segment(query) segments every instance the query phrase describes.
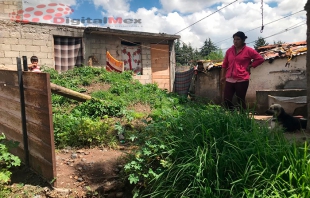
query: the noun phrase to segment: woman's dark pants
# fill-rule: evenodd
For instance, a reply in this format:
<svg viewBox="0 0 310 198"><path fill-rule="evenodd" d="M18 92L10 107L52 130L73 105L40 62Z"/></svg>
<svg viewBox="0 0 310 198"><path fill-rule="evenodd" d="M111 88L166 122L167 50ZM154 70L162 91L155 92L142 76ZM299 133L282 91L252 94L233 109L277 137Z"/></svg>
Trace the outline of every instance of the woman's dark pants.
<svg viewBox="0 0 310 198"><path fill-rule="evenodd" d="M246 107L245 98L249 84L249 81L244 81L242 82L238 82L234 83L226 82L224 92L224 101L226 108L230 109L231 111L234 107L234 106L232 102L234 94L236 94L238 105L242 107L245 111Z"/></svg>

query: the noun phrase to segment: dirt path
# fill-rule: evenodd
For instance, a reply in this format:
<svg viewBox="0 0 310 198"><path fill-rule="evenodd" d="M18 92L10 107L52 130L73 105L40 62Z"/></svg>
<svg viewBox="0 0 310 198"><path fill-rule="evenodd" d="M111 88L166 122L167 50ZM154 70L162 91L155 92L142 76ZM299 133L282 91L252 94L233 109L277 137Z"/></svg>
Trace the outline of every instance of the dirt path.
<svg viewBox="0 0 310 198"><path fill-rule="evenodd" d="M14 191L10 197L32 197L36 196L45 197L112 197L128 198L131 197L130 188L127 184L120 176L123 166L122 157L125 157L125 150L111 150L104 148L83 149L75 150L69 148L56 152L56 169L57 173L56 188L52 190L47 187L50 186L35 174L25 168L20 168L19 170L15 170L12 179L12 185Z"/></svg>

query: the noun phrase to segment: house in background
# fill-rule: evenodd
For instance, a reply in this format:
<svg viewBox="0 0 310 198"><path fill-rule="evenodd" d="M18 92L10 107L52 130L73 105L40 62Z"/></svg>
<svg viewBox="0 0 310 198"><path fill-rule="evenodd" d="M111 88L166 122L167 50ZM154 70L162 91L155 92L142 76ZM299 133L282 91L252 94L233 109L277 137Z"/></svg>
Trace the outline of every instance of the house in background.
<svg viewBox="0 0 310 198"><path fill-rule="evenodd" d="M251 77L248 95L249 101L257 104L257 111L260 113L264 113L267 108L269 107L270 103L268 95L286 97L293 97L306 96L307 79L306 70L306 61L307 45L306 41L300 41L302 42L287 43L279 45L270 45L258 48L258 50L265 60L263 64L251 71L252 72ZM291 102L291 105L295 105L295 103L304 103L301 101Z"/></svg>
<svg viewBox="0 0 310 198"><path fill-rule="evenodd" d="M166 89L169 91L173 90L175 71L175 63L174 40L181 37L177 35L171 35L159 33L152 33L133 31L118 30L110 28L88 27L81 27L65 25L31 22L25 23L21 23L7 19L7 16L13 12L18 13L22 8L22 0L13 0L11 1L0 1L0 11L4 11L0 14L0 26L1 30L0 45L0 68L3 68L16 70L16 57L27 56L29 61L31 56L36 55L39 59L39 64L54 68L59 72L66 71L77 66L86 65L90 63L94 66L106 67L106 56L108 51L116 60L124 61L125 70L132 70L135 74L134 78L138 80L143 84L148 83L157 83L159 88Z"/></svg>
<svg viewBox="0 0 310 198"><path fill-rule="evenodd" d="M246 99L251 108L255 106L258 113L263 114L268 107L268 95L293 97L304 96L306 92L306 60L307 46L306 41L302 41L303 42L288 43L280 45L271 45L262 47L258 49L259 53L264 57L265 61L263 64L256 68L251 69L250 83L247 94ZM222 96L223 88L220 84L221 63L213 63L209 61L200 61L203 66L200 70L206 72L198 72L195 87L195 95L204 98L211 100L217 104L222 103Z"/></svg>

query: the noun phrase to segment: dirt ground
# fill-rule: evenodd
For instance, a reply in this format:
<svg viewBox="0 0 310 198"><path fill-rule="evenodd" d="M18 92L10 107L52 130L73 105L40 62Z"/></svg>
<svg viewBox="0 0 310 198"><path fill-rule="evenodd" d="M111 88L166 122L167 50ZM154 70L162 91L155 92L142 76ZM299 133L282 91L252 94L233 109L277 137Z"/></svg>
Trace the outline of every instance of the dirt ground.
<svg viewBox="0 0 310 198"><path fill-rule="evenodd" d="M131 190L132 188L127 181L124 181L120 175L123 169L124 164L121 157L125 157L128 151L125 146L120 146L118 150L112 150L104 148L81 149L77 150L69 148L57 151L56 156L56 170L57 172L56 187L51 189L51 186L36 174L27 168L26 167L22 167L14 169L12 177L11 185L13 192L10 197L59 197L114 197L127 198L131 197Z"/></svg>

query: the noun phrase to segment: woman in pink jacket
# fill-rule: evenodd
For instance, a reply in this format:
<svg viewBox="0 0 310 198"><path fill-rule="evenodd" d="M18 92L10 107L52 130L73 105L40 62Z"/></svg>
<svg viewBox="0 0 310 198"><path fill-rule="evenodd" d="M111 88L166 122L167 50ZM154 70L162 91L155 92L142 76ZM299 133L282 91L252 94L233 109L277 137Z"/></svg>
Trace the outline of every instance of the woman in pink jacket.
<svg viewBox="0 0 310 198"><path fill-rule="evenodd" d="M234 106L233 105L232 100L235 93L238 100L238 104L244 109L246 109L245 97L249 85L250 71L251 67L255 68L264 62L264 59L258 52L251 48L246 46L245 41L247 37L243 32L239 31L233 35L233 41L234 45L227 50L222 66L221 77L221 83L224 84L225 82L224 97L224 102L226 107L232 110Z"/></svg>

